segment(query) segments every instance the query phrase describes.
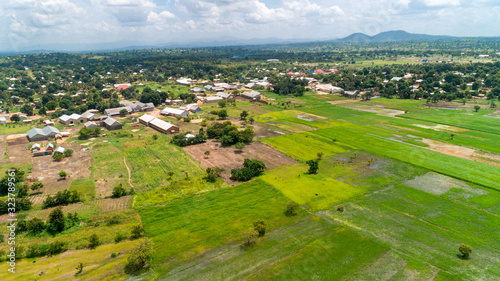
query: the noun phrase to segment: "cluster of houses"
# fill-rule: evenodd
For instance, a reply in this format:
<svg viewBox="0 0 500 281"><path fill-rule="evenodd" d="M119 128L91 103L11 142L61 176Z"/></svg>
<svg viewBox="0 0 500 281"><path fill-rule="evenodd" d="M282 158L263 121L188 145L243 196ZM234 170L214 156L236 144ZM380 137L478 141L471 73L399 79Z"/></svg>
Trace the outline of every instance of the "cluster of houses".
<svg viewBox="0 0 500 281"><path fill-rule="evenodd" d="M330 84L322 84L314 86L314 90L328 93L332 94L339 93L340 93L345 90L344 89L339 87L334 86Z"/></svg>
<svg viewBox="0 0 500 281"><path fill-rule="evenodd" d="M139 123L150 127L160 132L167 134L179 133L179 127L169 122L167 122L147 114L145 114L139 118Z"/></svg>
<svg viewBox="0 0 500 281"><path fill-rule="evenodd" d="M7 124L7 120L11 120L11 117L13 117L8 115L10 114L3 114L1 115L0 116L0 125L5 125ZM32 123L32 120L28 119L28 117L26 115L22 114L18 114L18 116L22 122L26 124L28 123Z"/></svg>
<svg viewBox="0 0 500 281"><path fill-rule="evenodd" d="M54 145L55 144L49 143L47 144L44 151L42 151L41 146L40 144L36 143L31 147L31 150L33 154L34 157L39 156L50 155L53 153L59 153L64 154L65 149L63 147L59 147L55 148Z"/></svg>
<svg viewBox="0 0 500 281"><path fill-rule="evenodd" d="M153 103L143 103L138 101L130 102L120 101L119 103L124 106L120 107L107 109L104 110L104 112L108 117L120 115L121 110L127 110L128 114L139 112L144 112L153 111L155 107Z"/></svg>

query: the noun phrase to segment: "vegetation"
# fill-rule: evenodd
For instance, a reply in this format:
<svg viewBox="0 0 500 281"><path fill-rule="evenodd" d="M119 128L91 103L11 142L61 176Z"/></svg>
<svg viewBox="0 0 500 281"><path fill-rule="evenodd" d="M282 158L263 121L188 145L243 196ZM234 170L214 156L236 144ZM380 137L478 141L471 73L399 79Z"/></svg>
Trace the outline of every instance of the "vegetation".
<svg viewBox="0 0 500 281"><path fill-rule="evenodd" d="M254 177L259 176L266 168L266 167L263 161L256 159L254 159L244 158L243 168L236 168L231 170L231 177L238 181L247 181L253 178Z"/></svg>

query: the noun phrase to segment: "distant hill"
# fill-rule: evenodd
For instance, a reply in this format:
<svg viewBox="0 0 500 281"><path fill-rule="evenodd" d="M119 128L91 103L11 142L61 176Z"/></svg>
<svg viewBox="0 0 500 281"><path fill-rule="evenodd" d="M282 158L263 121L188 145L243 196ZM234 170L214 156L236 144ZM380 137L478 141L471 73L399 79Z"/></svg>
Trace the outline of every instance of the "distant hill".
<svg viewBox="0 0 500 281"><path fill-rule="evenodd" d="M391 31L383 32L373 36L371 36L361 33L355 33L348 36L338 40L349 42L387 42L410 41L433 41L449 39L453 39L455 37L449 36L433 35L408 33L408 32L401 30Z"/></svg>

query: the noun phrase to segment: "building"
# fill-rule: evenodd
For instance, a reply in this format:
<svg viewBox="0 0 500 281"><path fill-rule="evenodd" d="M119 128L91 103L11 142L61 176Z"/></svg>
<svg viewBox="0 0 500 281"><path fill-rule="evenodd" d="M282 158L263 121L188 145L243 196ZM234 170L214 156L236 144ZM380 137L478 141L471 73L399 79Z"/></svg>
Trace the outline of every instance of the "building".
<svg viewBox="0 0 500 281"><path fill-rule="evenodd" d="M72 125L80 123L87 121L87 119L82 117L81 115L74 113L70 115L63 115L60 117L59 118L59 122L65 125Z"/></svg>
<svg viewBox="0 0 500 281"><path fill-rule="evenodd" d="M198 94L201 93L205 93L205 89L197 87L190 89L190 92Z"/></svg>
<svg viewBox="0 0 500 281"><path fill-rule="evenodd" d="M262 94L260 92L252 91L250 92L245 92L241 93L241 96L249 99L256 100L260 100L262 98Z"/></svg>
<svg viewBox="0 0 500 281"><path fill-rule="evenodd" d="M125 107L130 107L134 113L137 112L142 112L153 111L155 107L153 103L143 103L138 101L130 102L120 101L119 103Z"/></svg>
<svg viewBox="0 0 500 281"><path fill-rule="evenodd" d="M192 82L193 81L189 78L179 78L181 79L177 79L176 82L181 85L187 86L191 86Z"/></svg>
<svg viewBox="0 0 500 281"><path fill-rule="evenodd" d="M87 112L84 112L81 116L88 121L88 120L92 120L96 117L98 116L93 113L89 111L85 111Z"/></svg>
<svg viewBox="0 0 500 281"><path fill-rule="evenodd" d="M5 125L6 123L6 119L4 117L0 117L0 125Z"/></svg>
<svg viewBox="0 0 500 281"><path fill-rule="evenodd" d="M178 133L179 131L179 127L173 124L154 117L147 114L145 114L139 118L139 122L156 130L163 133L167 134Z"/></svg>
<svg viewBox="0 0 500 281"><path fill-rule="evenodd" d="M183 103L183 100L178 99L174 100L166 99L165 102L166 105L179 105Z"/></svg>
<svg viewBox="0 0 500 281"><path fill-rule="evenodd" d="M131 84L130 83L126 83L124 84L114 84L114 88L118 91L127 89L127 88L131 87Z"/></svg>
<svg viewBox="0 0 500 281"><path fill-rule="evenodd" d="M201 112L203 110L197 105L199 104L194 103L193 104L189 104L185 106L187 110L193 113Z"/></svg>
<svg viewBox="0 0 500 281"><path fill-rule="evenodd" d="M122 129L122 124L116 120L110 117L108 117L103 123L105 127L109 130L117 130Z"/></svg>
<svg viewBox="0 0 500 281"><path fill-rule="evenodd" d="M177 117L185 118L189 116L189 112L187 110L183 110L170 108L166 108L159 112L163 115Z"/></svg>
<svg viewBox="0 0 500 281"><path fill-rule="evenodd" d="M86 122L84 126L87 128L91 129L95 129L95 128L99 127L98 124L92 121L87 121L89 122Z"/></svg>
<svg viewBox="0 0 500 281"><path fill-rule="evenodd" d="M50 151L52 153L55 149L53 144L52 143L48 143L46 147L46 151Z"/></svg>
<svg viewBox="0 0 500 281"><path fill-rule="evenodd" d="M202 101L205 103L217 103L222 100L225 100L221 97L216 96L212 96L210 97L206 97L202 98Z"/></svg>
<svg viewBox="0 0 500 281"><path fill-rule="evenodd" d="M38 141L47 140L50 138L55 138L56 135L61 133L60 132L57 128L50 126L48 126L42 129L34 128L28 131L27 133L27 137L30 142L33 141Z"/></svg>
<svg viewBox="0 0 500 281"><path fill-rule="evenodd" d="M230 98L234 98L233 94L222 92L217 93L215 96L220 97L226 100Z"/></svg>
<svg viewBox="0 0 500 281"><path fill-rule="evenodd" d="M334 93L340 93L345 90L339 87L334 86L330 84L323 84L321 85L317 85L314 87L315 91L320 91L329 93L333 94Z"/></svg>
<svg viewBox="0 0 500 281"><path fill-rule="evenodd" d="M130 107L126 106L125 107L121 107L115 108L105 109L104 112L107 116L115 116L120 115L120 111L124 109L126 109L128 113L129 114L133 112L133 111Z"/></svg>
<svg viewBox="0 0 500 281"><path fill-rule="evenodd" d="M54 152L55 153L59 153L64 154L65 149L64 148L59 146L59 147L56 148Z"/></svg>
<svg viewBox="0 0 500 281"><path fill-rule="evenodd" d="M48 126L53 126L54 124L54 122L50 120L45 120L41 122Z"/></svg>
<svg viewBox="0 0 500 281"><path fill-rule="evenodd" d="M31 148L31 149L33 152L40 151L41 149L41 145L37 143L35 143Z"/></svg>

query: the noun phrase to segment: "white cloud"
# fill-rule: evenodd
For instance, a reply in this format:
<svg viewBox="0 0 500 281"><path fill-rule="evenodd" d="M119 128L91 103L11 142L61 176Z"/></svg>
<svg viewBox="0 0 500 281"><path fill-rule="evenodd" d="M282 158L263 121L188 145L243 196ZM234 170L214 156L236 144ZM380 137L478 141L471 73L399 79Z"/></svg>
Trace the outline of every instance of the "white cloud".
<svg viewBox="0 0 500 281"><path fill-rule="evenodd" d="M460 6L461 2L460 0L423 0L423 3L428 6L430 7L449 6Z"/></svg>

